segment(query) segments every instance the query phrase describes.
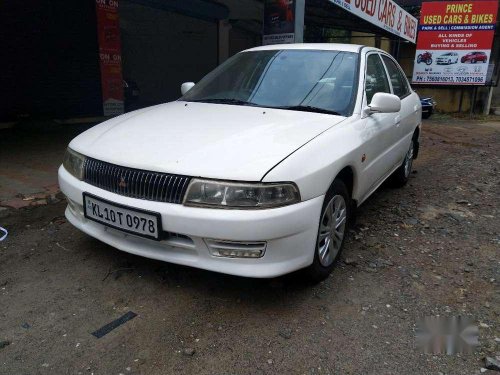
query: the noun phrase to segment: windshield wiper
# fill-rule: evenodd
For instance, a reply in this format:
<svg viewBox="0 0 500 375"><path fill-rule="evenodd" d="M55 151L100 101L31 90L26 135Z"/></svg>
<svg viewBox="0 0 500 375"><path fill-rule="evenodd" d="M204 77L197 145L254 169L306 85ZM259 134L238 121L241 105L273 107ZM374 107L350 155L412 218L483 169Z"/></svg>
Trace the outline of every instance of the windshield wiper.
<svg viewBox="0 0 500 375"><path fill-rule="evenodd" d="M278 109L283 109L301 111L308 112L321 113L335 115L341 115L341 114L335 111L317 107L300 105L295 105L297 106L288 106L274 107Z"/></svg>
<svg viewBox="0 0 500 375"><path fill-rule="evenodd" d="M208 98L207 99L191 100L193 102L214 103L221 104L244 105L248 105L255 106L256 104L242 100L230 98Z"/></svg>

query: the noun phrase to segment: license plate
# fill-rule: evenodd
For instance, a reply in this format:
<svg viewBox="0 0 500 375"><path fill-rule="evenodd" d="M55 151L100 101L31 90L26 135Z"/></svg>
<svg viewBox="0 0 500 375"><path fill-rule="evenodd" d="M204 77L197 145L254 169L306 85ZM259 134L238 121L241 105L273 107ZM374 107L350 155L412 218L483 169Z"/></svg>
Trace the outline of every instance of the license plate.
<svg viewBox="0 0 500 375"><path fill-rule="evenodd" d="M141 210L107 201L87 193L83 193L84 215L86 218L116 229L129 233L156 240L160 240L161 221L161 217L159 213Z"/></svg>

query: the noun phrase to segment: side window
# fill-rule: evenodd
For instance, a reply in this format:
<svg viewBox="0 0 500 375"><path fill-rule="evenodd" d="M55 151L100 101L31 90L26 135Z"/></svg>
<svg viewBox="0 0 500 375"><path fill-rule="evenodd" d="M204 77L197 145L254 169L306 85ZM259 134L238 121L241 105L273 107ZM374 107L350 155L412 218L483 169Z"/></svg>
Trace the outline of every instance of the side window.
<svg viewBox="0 0 500 375"><path fill-rule="evenodd" d="M407 81L403 74L396 64L395 64L393 60L386 56L381 56L386 66L393 88L394 94L401 98L402 98L409 94L410 92Z"/></svg>
<svg viewBox="0 0 500 375"><path fill-rule="evenodd" d="M365 89L367 100L367 105L371 102L373 95L378 92L391 93L390 88L386 73L382 62L378 54L370 54L367 58Z"/></svg>

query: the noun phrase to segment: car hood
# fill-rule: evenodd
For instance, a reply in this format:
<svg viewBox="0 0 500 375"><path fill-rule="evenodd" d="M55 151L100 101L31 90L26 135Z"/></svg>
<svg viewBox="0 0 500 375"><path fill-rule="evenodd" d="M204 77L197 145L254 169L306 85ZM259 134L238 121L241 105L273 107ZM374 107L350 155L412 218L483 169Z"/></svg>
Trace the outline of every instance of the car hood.
<svg viewBox="0 0 500 375"><path fill-rule="evenodd" d="M272 168L311 139L345 119L345 117L325 114L244 106L186 102L177 101L128 113L102 123L81 134L70 143L71 149L93 158L115 164L140 169L199 177L251 181L259 181Z"/></svg>

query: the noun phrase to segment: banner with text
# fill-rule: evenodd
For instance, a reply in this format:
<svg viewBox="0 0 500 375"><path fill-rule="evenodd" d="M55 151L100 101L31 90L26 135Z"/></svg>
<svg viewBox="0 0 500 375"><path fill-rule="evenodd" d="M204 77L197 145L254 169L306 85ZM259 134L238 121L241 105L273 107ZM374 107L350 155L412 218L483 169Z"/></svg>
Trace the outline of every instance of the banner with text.
<svg viewBox="0 0 500 375"><path fill-rule="evenodd" d="M124 96L122 72L121 57L121 47L118 8L118 0L96 0L97 28L101 77L102 94L103 98L103 110L104 116L109 116L118 115L124 113Z"/></svg>
<svg viewBox="0 0 500 375"><path fill-rule="evenodd" d="M498 1L482 1L429 2L424 2L422 6L417 45L412 81L416 84L474 85L483 85L487 83L489 62L495 29L497 15Z"/></svg>
<svg viewBox="0 0 500 375"><path fill-rule="evenodd" d="M418 22L416 18L404 10L392 0L328 0L341 7L345 10L389 32L407 40L413 43L416 41L417 27Z"/></svg>
<svg viewBox="0 0 500 375"><path fill-rule="evenodd" d="M302 42L303 36L304 8L305 0L265 0L264 5L263 40L263 45L290 43L298 43Z"/></svg>

